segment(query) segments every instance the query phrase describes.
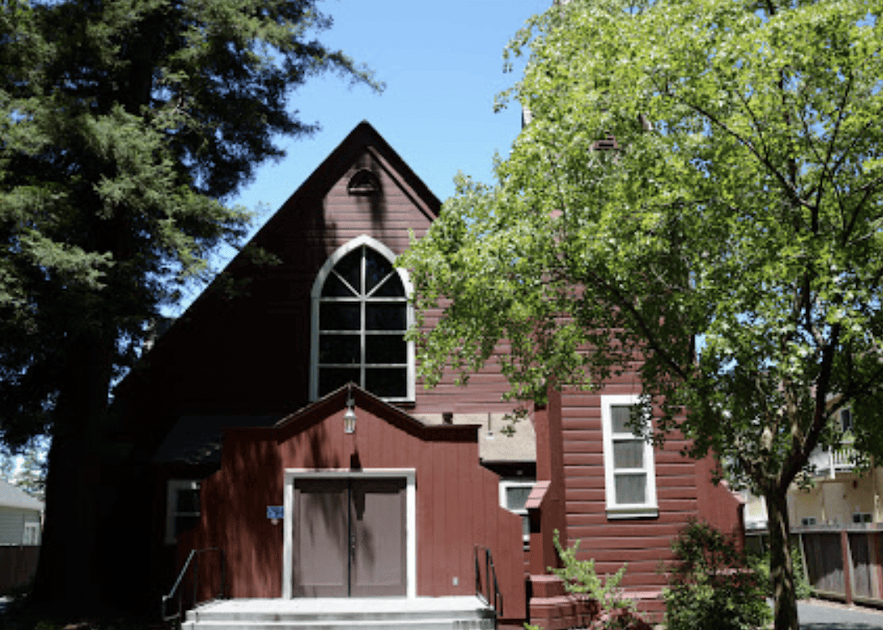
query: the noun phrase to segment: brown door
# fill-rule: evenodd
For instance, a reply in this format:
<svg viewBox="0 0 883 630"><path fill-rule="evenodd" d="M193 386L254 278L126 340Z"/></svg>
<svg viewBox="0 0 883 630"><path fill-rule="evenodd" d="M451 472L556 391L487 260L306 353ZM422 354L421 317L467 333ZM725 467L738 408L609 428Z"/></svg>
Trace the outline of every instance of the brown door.
<svg viewBox="0 0 883 630"><path fill-rule="evenodd" d="M338 480L317 480L301 479L295 481L293 589L295 596L329 597L406 595L406 579L405 480L401 479L350 478Z"/></svg>

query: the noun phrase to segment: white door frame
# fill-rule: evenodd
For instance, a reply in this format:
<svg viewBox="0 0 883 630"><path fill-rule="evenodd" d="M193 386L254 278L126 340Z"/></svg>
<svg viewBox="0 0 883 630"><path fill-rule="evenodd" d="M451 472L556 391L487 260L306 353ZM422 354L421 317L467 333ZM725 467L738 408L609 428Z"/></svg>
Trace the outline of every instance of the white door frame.
<svg viewBox="0 0 883 630"><path fill-rule="evenodd" d="M282 581L282 597L286 599L292 598L293 551L294 547L293 530L294 484L297 479L337 479L404 478L406 483L406 577L407 581L406 598L416 598L416 469L368 469L360 471L333 469L286 469L284 471L284 522Z"/></svg>

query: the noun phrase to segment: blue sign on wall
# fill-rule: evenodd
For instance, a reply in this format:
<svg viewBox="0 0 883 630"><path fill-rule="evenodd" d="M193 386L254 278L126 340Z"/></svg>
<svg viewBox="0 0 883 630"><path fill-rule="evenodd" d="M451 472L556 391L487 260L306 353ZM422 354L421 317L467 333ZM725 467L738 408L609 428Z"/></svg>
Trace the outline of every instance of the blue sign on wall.
<svg viewBox="0 0 883 630"><path fill-rule="evenodd" d="M284 506L267 506L267 519L280 519L284 518Z"/></svg>

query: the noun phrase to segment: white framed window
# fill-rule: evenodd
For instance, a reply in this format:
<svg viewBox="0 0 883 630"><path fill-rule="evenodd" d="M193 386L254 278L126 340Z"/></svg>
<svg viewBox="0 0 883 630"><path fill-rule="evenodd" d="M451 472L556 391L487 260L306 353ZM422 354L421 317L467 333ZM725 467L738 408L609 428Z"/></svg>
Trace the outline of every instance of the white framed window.
<svg viewBox="0 0 883 630"><path fill-rule="evenodd" d="M641 436L634 433L629 427L632 409L641 402L638 395L612 395L601 397L601 410L603 433L603 447L605 471L605 483L607 514L608 518L645 518L658 516L653 446ZM649 425L651 418L647 417L644 421Z"/></svg>
<svg viewBox="0 0 883 630"><path fill-rule="evenodd" d="M870 513L856 512L852 514L852 521L854 524L871 523L873 522L873 515Z"/></svg>
<svg viewBox="0 0 883 630"><path fill-rule="evenodd" d="M801 517L801 526L805 527L809 527L817 525L817 519L814 517Z"/></svg>
<svg viewBox="0 0 883 630"><path fill-rule="evenodd" d="M361 236L346 244L331 255L318 274L312 289L312 327L310 396L315 400L351 382L388 401L413 401L415 396L414 345L403 338L413 319L412 308L407 300L412 288L404 270L393 268L395 254L379 241L367 236Z"/></svg>
<svg viewBox="0 0 883 630"><path fill-rule="evenodd" d="M522 531L524 548L528 549L530 537L529 517L525 505L536 480L521 478L507 478L501 480L499 486L499 495L500 505L508 510L521 516L522 520Z"/></svg>
<svg viewBox="0 0 883 630"><path fill-rule="evenodd" d="M838 414L841 428L844 433L851 433L853 430L853 422L851 410L849 407L844 407L838 411Z"/></svg>
<svg viewBox="0 0 883 630"><path fill-rule="evenodd" d="M22 545L27 546L36 546L40 544L40 522L25 522L24 527L22 541Z"/></svg>
<svg viewBox="0 0 883 630"><path fill-rule="evenodd" d="M196 525L200 516L200 492L201 482L197 480L183 480L176 479L168 481L167 493L166 530L166 536L165 543L170 544L176 544L178 534Z"/></svg>

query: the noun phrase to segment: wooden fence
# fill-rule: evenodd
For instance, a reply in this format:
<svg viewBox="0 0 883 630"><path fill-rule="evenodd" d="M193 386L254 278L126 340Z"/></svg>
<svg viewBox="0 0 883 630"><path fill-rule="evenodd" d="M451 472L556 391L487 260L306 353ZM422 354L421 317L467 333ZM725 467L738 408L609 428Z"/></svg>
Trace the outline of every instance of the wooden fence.
<svg viewBox="0 0 883 630"><path fill-rule="evenodd" d="M834 528L827 526L798 528L793 533L799 538L803 554L804 570L810 584L817 594L843 600L848 603L857 602L883 605L883 529L878 530L875 523L842 528Z"/></svg>
<svg viewBox="0 0 883 630"><path fill-rule="evenodd" d="M40 548L39 546L19 546L1 545L0 550L0 595L4 594L9 588L25 584L32 579L36 571Z"/></svg>

